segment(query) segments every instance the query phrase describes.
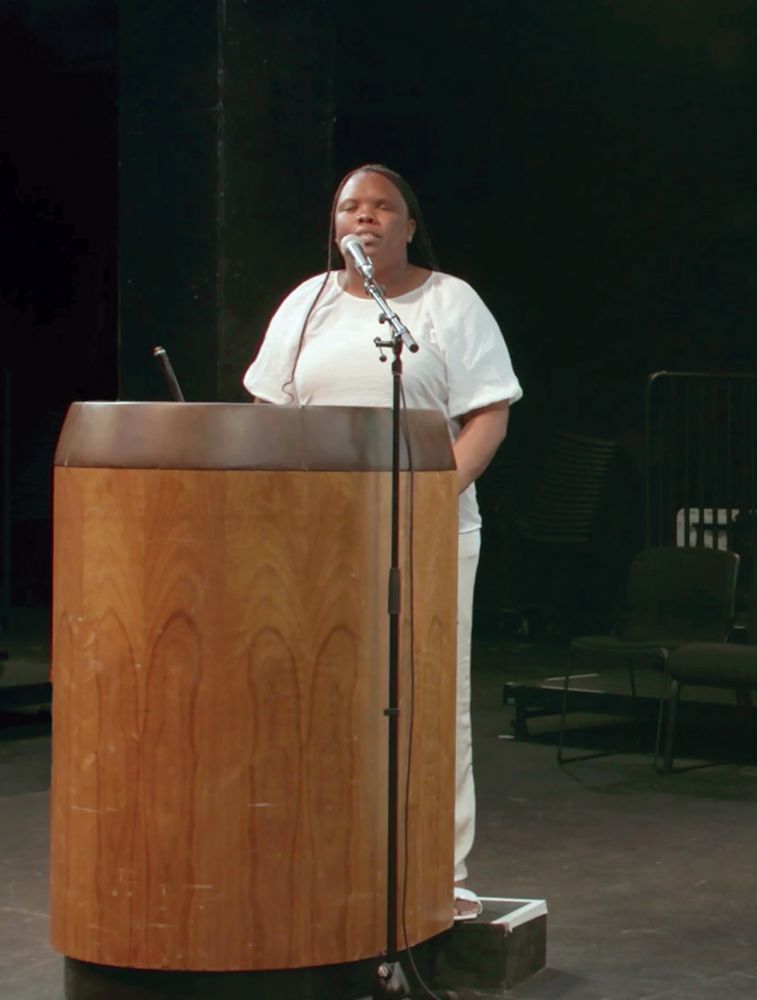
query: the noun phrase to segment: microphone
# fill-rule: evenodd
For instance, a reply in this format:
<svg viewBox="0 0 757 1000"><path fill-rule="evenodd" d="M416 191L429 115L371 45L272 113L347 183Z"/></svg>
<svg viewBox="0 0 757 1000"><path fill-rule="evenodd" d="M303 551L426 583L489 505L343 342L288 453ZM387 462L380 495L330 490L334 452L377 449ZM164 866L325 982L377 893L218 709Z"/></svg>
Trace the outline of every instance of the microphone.
<svg viewBox="0 0 757 1000"><path fill-rule="evenodd" d="M184 397L166 350L161 346L157 346L153 348L153 355L160 366L172 397L176 402L185 402Z"/></svg>
<svg viewBox="0 0 757 1000"><path fill-rule="evenodd" d="M359 237L354 234L348 234L343 237L339 244L339 248L344 258L346 258L348 254L352 259L357 270L365 280L372 280L374 273L373 264L370 258L366 255L365 250Z"/></svg>

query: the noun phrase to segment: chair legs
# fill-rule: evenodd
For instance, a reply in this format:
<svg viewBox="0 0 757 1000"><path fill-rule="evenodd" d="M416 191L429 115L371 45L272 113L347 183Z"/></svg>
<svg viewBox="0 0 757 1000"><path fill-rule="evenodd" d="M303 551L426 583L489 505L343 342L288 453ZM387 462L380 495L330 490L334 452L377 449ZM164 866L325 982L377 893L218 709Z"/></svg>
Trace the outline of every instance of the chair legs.
<svg viewBox="0 0 757 1000"><path fill-rule="evenodd" d="M667 774L671 773L675 729L681 686L677 679L670 677L667 657L666 655L662 677L657 729L654 754L654 765L658 773ZM663 740L664 733L664 756L660 767ZM667 725L665 719L667 713Z"/></svg>
<svg viewBox="0 0 757 1000"><path fill-rule="evenodd" d="M738 705L743 709L743 713L745 729L747 750L753 758L757 755L757 734L754 727L754 708L750 689L747 687L736 687L736 697Z"/></svg>
<svg viewBox="0 0 757 1000"><path fill-rule="evenodd" d="M654 761L656 770L662 774L670 774L673 769L673 756L676 722L682 686L679 680L669 677L667 669L662 682ZM749 688L739 687L736 691L736 698L739 705L743 710L752 756L757 755L757 735L754 729L753 704ZM661 753L664 753L661 766ZM667 722L664 720L667 713Z"/></svg>
<svg viewBox="0 0 757 1000"><path fill-rule="evenodd" d="M568 713L568 698L573 660L571 650L569 646L563 688L563 693L559 729L557 760L559 765L577 761L612 755L620 751L601 751L569 757L564 755L564 737L566 725L566 717ZM628 673L634 721L638 727L640 721L640 715L637 694L635 670L633 662L628 662Z"/></svg>
<svg viewBox="0 0 757 1000"><path fill-rule="evenodd" d="M564 761L563 750L563 743L567 710L568 693L571 673L572 658L570 648L568 651L563 689L563 694L559 730L557 757L558 764L562 765Z"/></svg>

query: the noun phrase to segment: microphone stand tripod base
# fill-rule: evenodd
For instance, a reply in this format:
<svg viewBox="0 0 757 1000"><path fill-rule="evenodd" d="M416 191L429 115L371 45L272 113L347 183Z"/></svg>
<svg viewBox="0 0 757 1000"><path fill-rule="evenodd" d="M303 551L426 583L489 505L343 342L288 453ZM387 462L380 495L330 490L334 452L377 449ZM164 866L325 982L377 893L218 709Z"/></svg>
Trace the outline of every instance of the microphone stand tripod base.
<svg viewBox="0 0 757 1000"><path fill-rule="evenodd" d="M462 1000L462 996L458 991L435 988L429 993L426 989L421 993L415 993L411 991L409 984L399 961L391 962L387 961L381 962L376 971L373 993L369 996L361 997L360 1000L420 1000L421 995L425 997L432 996L440 1000Z"/></svg>
<svg viewBox="0 0 757 1000"><path fill-rule="evenodd" d="M405 1000L410 1000L410 987L399 962L391 962L385 961L377 967L372 996L372 1000Z"/></svg>

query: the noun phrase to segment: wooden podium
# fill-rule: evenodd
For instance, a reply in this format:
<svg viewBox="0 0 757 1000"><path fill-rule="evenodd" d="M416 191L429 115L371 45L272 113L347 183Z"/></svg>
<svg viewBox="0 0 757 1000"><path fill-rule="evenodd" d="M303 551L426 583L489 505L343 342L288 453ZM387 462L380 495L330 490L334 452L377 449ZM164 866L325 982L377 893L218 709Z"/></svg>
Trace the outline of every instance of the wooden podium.
<svg viewBox="0 0 757 1000"><path fill-rule="evenodd" d="M53 773L51 799L51 941L72 960L138 969L242 971L292 969L356 961L381 954L386 944L387 736L388 611L391 412L375 409L167 403L77 403L68 412L55 457L53 640ZM410 945L427 939L452 924L457 502L456 474L445 422L432 411L407 413L413 472L402 472L401 794L410 760L408 806L401 805L399 867L407 854L404 921Z"/></svg>

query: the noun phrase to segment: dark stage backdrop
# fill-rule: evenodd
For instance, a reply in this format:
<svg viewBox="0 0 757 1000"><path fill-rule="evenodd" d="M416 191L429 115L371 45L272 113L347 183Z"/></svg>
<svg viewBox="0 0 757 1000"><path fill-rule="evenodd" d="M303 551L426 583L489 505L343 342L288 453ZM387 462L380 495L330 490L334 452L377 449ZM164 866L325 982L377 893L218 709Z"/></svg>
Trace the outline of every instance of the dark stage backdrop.
<svg viewBox="0 0 757 1000"><path fill-rule="evenodd" d="M238 398L239 375L278 299L302 277L323 267L330 191L343 171L365 160L385 161L406 174L419 192L443 267L470 279L500 318L528 390L524 419L612 435L638 425L644 376L659 368L727 369L753 365L752 334L757 306L757 189L755 3L733 0L697 0L641 5L633 0L592 0L580 3L480 0L435 18L424 5L383 4L380 18L368 17L347 2L270 4L243 0L189 5L165 0L157 4L125 2L120 10L121 148L120 185L121 385L126 396L161 392L155 373L147 374L149 346L164 339L191 398Z"/></svg>
<svg viewBox="0 0 757 1000"><path fill-rule="evenodd" d="M500 320L527 394L514 413L510 440L481 486L494 505L509 482L508 503L522 509L548 440L558 428L621 439L633 466L641 424L644 379L654 369L753 370L757 309L757 3L753 0L476 0L454 9L390 1L368 11L344 0L155 0L1 0L0 65L4 88L3 207L12 263L0 275L2 366L12 372L15 497L23 497L47 463L61 412L74 397L167 398L150 350L158 342L167 347L188 399L242 399L239 379L277 302L300 278L323 268L330 193L344 171L363 161L382 160L405 174L419 193L442 267L471 280Z"/></svg>
<svg viewBox="0 0 757 1000"><path fill-rule="evenodd" d="M751 0L660 0L654 4L628 0L561 2L479 0L431 21L423 5L408 5L387 34L363 46L355 19L338 21L336 166L339 171L355 161L377 158L395 163L416 181L443 266L471 280L501 319L528 391L522 408L548 422L610 436L639 425L643 376L659 368L719 370L753 368L757 293L757 7Z"/></svg>

